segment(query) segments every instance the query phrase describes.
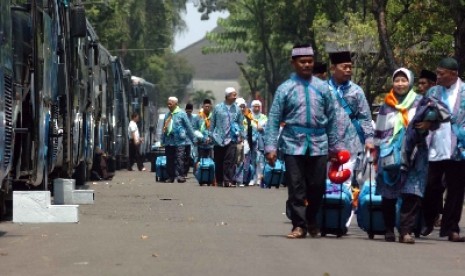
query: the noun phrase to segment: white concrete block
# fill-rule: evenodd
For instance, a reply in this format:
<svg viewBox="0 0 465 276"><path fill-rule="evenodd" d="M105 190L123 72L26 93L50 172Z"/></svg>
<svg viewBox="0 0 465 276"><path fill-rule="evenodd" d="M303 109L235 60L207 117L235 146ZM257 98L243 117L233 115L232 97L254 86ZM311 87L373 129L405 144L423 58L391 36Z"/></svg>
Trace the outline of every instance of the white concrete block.
<svg viewBox="0 0 465 276"><path fill-rule="evenodd" d="M73 179L67 179L57 178L59 179L54 179L53 183L54 197L54 204L74 204L73 201L73 192L75 189L75 180Z"/></svg>
<svg viewBox="0 0 465 276"><path fill-rule="evenodd" d="M78 205L51 205L51 200L50 191L13 191L13 222L18 223L63 223L78 222Z"/></svg>
<svg viewBox="0 0 465 276"><path fill-rule="evenodd" d="M72 193L72 204L94 204L95 197L94 190L74 190Z"/></svg>

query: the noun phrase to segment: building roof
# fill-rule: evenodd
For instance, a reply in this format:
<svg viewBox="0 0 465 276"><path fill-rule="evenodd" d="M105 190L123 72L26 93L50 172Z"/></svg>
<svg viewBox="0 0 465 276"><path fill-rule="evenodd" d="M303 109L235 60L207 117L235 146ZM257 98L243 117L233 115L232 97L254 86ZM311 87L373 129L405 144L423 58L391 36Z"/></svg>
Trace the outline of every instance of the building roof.
<svg viewBox="0 0 465 276"><path fill-rule="evenodd" d="M212 44L205 37L203 39L179 51L177 54L185 58L194 69L194 79L228 80L238 80L240 75L240 70L236 62L246 63L246 54L237 52L229 53L220 53L202 54L202 48Z"/></svg>

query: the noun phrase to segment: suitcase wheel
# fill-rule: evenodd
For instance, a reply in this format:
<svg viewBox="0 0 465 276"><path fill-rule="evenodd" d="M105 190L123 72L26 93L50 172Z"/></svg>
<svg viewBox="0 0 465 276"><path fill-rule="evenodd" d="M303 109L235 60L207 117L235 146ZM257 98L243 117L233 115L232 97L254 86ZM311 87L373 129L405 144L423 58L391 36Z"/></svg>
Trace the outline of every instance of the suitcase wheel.
<svg viewBox="0 0 465 276"><path fill-rule="evenodd" d="M374 239L374 234L370 233L368 235L369 239Z"/></svg>
<svg viewBox="0 0 465 276"><path fill-rule="evenodd" d="M321 237L325 237L326 236L326 232L321 232Z"/></svg>

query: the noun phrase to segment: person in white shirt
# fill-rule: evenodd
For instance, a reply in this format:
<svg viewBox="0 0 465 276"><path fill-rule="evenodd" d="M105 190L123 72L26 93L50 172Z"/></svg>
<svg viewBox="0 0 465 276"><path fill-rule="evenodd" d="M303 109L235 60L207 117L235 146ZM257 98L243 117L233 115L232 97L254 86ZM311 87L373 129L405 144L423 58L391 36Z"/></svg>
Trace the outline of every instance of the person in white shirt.
<svg viewBox="0 0 465 276"><path fill-rule="evenodd" d="M140 118L138 113L134 112L131 116L131 120L128 127L129 145L129 156L128 171L132 171L133 164L136 163L139 171L144 171L146 170L143 164L142 157L140 153L140 146L144 139L140 137L140 135L137 124Z"/></svg>
<svg viewBox="0 0 465 276"><path fill-rule="evenodd" d="M460 232L459 223L461 218L464 200L465 185L463 180L465 179L465 148L465 84L458 76L459 64L454 58L444 58L439 63L436 70L437 78L437 85L429 89L426 95L428 97L434 97L440 100L447 105L452 116L451 121L442 123L437 130L433 131L429 134L429 161L428 178L423 205L425 225L420 233L425 236L432 232L434 221L438 213L438 207L442 200L443 183L445 183L447 194L445 201L439 237L448 237L448 240L454 242L465 242L465 237L460 236Z"/></svg>

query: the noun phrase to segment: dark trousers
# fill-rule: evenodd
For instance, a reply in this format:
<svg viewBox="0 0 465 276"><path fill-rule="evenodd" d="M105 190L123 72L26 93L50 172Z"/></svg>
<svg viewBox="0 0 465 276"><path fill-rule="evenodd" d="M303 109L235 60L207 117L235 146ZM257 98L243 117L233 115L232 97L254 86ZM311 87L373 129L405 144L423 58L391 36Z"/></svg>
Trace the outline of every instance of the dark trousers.
<svg viewBox="0 0 465 276"><path fill-rule="evenodd" d="M187 176L191 163L191 145L186 145L185 148L185 154L184 171L184 176Z"/></svg>
<svg viewBox="0 0 465 276"><path fill-rule="evenodd" d="M185 168L184 166L185 158L185 147L184 145L182 146L165 146L166 162L168 163L166 163L168 178L172 180L176 178L179 178L184 176L184 172Z"/></svg>
<svg viewBox="0 0 465 276"><path fill-rule="evenodd" d="M289 214L294 228L299 227L307 230L307 225L316 223L316 216L320 207L323 195L326 188L326 180L327 156L307 156L285 155L286 172L285 174L288 191L288 198L287 205L289 208ZM308 205L305 204L305 200L307 200Z"/></svg>
<svg viewBox="0 0 465 276"><path fill-rule="evenodd" d="M228 182L230 183L234 183L234 177L236 165L235 163L237 152L236 143L231 143L223 147L219 146L214 146L215 175L216 179L219 184Z"/></svg>
<svg viewBox="0 0 465 276"><path fill-rule="evenodd" d="M402 204L400 210L400 226L399 232L401 236L413 233L417 225L418 215L421 209L422 198L418 196L411 194L403 194L402 197Z"/></svg>
<svg viewBox="0 0 465 276"><path fill-rule="evenodd" d="M139 171L143 169L144 167L141 154L140 153L140 144L136 145L134 140L130 138L129 143L129 160L128 169L131 169L132 171L132 167L136 162Z"/></svg>
<svg viewBox="0 0 465 276"><path fill-rule="evenodd" d="M418 215L421 209L421 203L422 199L416 195L410 194L402 194L402 204L400 210L400 222L399 233L401 236L413 233L417 224ZM385 224L386 232L393 232L396 224L396 206L398 199L390 199L383 197L382 200L382 210L384 222Z"/></svg>
<svg viewBox="0 0 465 276"><path fill-rule="evenodd" d="M453 232L460 232L459 224L462 212L465 188L465 161L459 161L445 160L443 161L439 161L429 162L428 176L428 180L423 201L424 216L426 225L433 226L435 218L439 212L439 207L442 202L444 189L443 185L443 181L445 182L447 193L444 206L441 225L440 236L446 236Z"/></svg>

